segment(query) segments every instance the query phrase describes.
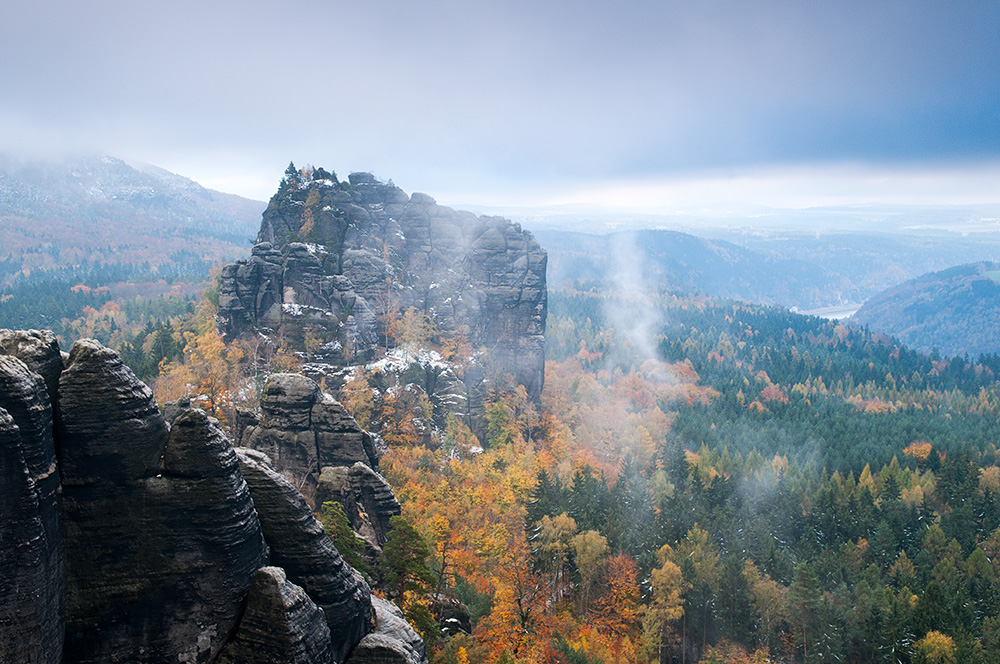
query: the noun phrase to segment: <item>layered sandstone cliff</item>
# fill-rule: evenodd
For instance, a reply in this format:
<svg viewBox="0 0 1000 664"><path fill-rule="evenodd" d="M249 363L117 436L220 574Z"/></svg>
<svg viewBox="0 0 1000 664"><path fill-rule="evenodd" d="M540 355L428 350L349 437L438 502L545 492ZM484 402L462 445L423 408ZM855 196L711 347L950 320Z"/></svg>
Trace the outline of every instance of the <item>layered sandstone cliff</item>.
<svg viewBox="0 0 1000 664"><path fill-rule="evenodd" d="M278 333L317 360L341 365L368 358L386 338L390 321L410 308L429 315L441 337L464 336L475 349L485 349L500 371L510 374L537 399L544 381L544 337L547 308L545 252L528 231L504 218L481 216L440 206L428 195L407 193L366 173L353 173L346 183L319 168L308 178L291 169L265 212L252 257L223 268L219 301L220 330L229 338L265 329Z"/></svg>

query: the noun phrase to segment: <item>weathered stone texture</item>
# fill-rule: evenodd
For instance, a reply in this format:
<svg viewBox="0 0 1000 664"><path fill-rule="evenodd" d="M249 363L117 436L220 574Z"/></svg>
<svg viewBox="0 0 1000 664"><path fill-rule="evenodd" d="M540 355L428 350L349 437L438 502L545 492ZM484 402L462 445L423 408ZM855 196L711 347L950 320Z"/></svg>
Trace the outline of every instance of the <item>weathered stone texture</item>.
<svg viewBox="0 0 1000 664"><path fill-rule="evenodd" d="M262 567L255 575L250 587L246 610L235 637L226 647L218 659L216 664L335 664L329 628L324 614L300 587L288 581L284 571L277 567Z"/></svg>
<svg viewBox="0 0 1000 664"><path fill-rule="evenodd" d="M116 354L90 339L76 343L60 380L61 418L57 436L63 480L63 519L67 564L67 621L65 662L210 662L236 626L249 583L255 571L267 562L267 552L257 516L231 446L222 433L202 411L189 410L177 418L170 433L148 389L121 362Z"/></svg>
<svg viewBox="0 0 1000 664"><path fill-rule="evenodd" d="M0 639L0 661L51 664L60 663L63 643L63 622L61 612L61 579L50 573L51 544L47 539L41 515L38 492L24 457L21 433L13 417L0 407Z"/></svg>
<svg viewBox="0 0 1000 664"><path fill-rule="evenodd" d="M376 551L380 551L388 538L390 517L401 514L401 507L390 485L381 475L361 462L348 466L323 467L316 491L316 506L321 507L324 502L333 501L341 504L355 531Z"/></svg>
<svg viewBox="0 0 1000 664"><path fill-rule="evenodd" d="M0 354L16 357L22 361L34 372L42 376L49 394L50 403L54 406L57 402L57 396L59 376L63 368L62 356L55 336L50 330L16 330L0 329Z"/></svg>
<svg viewBox="0 0 1000 664"><path fill-rule="evenodd" d="M392 603L376 597L371 601L377 615L374 630L364 638L352 652L346 664L427 664L425 646L419 636L405 620L401 611Z"/></svg>
<svg viewBox="0 0 1000 664"><path fill-rule="evenodd" d="M370 436L362 430L342 406L331 397L323 393L315 382L299 374L275 374L269 378L261 404L262 415L259 421L244 428L240 438L241 445L264 452L272 461L275 469L297 480L308 477L314 486L322 466L349 464L361 462L377 468L378 456Z"/></svg>
<svg viewBox="0 0 1000 664"><path fill-rule="evenodd" d="M213 418L176 402L167 409L171 425L161 416L150 392L112 352L93 340L79 341L65 359L46 334L0 332L0 661L36 664L162 664L338 664L370 632L376 613L366 581L342 559L298 491L270 467L266 456L254 450L235 450ZM293 432L313 435L313 447L349 450L329 458L346 461L348 486L358 486L358 504L397 504L388 485L365 463L374 452L341 406L303 377L284 376L275 381L265 415ZM423 645L399 615L379 607L378 633L363 649L372 661L422 661ZM59 382L51 391L35 368L54 376ZM58 394L57 409L50 404L49 394ZM386 652L396 659L376 659Z"/></svg>
<svg viewBox="0 0 1000 664"><path fill-rule="evenodd" d="M16 447L28 473L35 504L31 511L23 515L25 519L38 520L41 527L39 538L24 552L37 568L36 572L39 583L36 596L21 598L40 622L41 633L35 635L50 649L61 649L64 620L65 586L65 570L60 507L60 484L53 435L53 414L48 391L44 379L18 358L8 355L0 355L0 407L9 414L18 431ZM0 524L6 524L7 520L0 520ZM37 545L37 560L34 552ZM54 354L58 358L58 347Z"/></svg>
<svg viewBox="0 0 1000 664"><path fill-rule="evenodd" d="M249 259L224 267L220 291L220 329L231 338L261 328L277 330L304 349L307 335L320 333L330 343L319 350L318 359L340 365L377 344L385 322L378 315L413 307L430 315L441 335L466 334L475 348L486 347L494 354L502 371L511 374L535 399L540 395L544 377L544 335L547 310L546 253L531 235L518 225L500 217L480 217L439 205L424 193L408 196L392 184L383 184L367 173L354 173L346 184L330 179L306 180L289 177L264 212L257 245Z"/></svg>
<svg viewBox="0 0 1000 664"><path fill-rule="evenodd" d="M335 659L340 662L350 650L369 630L371 623L371 597L369 588L359 574L345 562L326 534L321 524L316 520L301 494L281 475L270 468L266 456L254 450L240 448L237 452L242 473L250 488L271 553L271 564L282 567L290 581L302 587L309 596L326 614L333 641Z"/></svg>

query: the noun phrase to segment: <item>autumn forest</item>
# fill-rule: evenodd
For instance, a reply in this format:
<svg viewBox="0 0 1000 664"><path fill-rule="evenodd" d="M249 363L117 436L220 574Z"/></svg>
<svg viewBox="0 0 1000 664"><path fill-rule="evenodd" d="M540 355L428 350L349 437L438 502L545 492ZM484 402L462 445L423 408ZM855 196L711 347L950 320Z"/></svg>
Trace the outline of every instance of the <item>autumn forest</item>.
<svg viewBox="0 0 1000 664"><path fill-rule="evenodd" d="M643 296L590 289L550 292L545 390L537 404L504 376L494 376L479 435L458 417L432 427L428 400L370 388L380 379L364 366L340 387L339 398L387 447L381 466L404 508L376 569L355 558L383 594L397 601L425 638L432 662L456 664L467 662L1000 662L1000 422L1000 357L952 358L922 355L864 329L757 305L669 293ZM187 395L230 427L239 408L253 408L270 372L300 370L309 358L262 337L225 344L214 325L217 291L111 297L105 288L81 286L57 329L65 340L92 335L115 348L164 401ZM461 371L472 350L462 339L439 337L429 321L409 311L396 321L386 345L434 350ZM342 515L330 503L321 518L346 557L356 545ZM447 628L437 598L448 596L467 607L472 633ZM652 322L648 339L615 323L622 306L641 306Z"/></svg>

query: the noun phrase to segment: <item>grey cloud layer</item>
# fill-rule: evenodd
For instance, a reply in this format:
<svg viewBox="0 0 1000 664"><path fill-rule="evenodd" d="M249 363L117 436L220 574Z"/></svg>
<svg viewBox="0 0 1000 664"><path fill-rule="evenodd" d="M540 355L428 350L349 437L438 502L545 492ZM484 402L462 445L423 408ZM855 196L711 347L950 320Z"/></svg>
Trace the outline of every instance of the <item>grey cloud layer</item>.
<svg viewBox="0 0 1000 664"><path fill-rule="evenodd" d="M1000 11L995 3L504 2L299 2L61 2L7 3L0 20L0 147L41 145L98 148L152 161L193 159L280 165L291 158L335 161L350 168L368 168L395 178L440 177L520 180L662 173L700 167L840 159L895 161L993 157L1000 154L1000 39Z"/></svg>

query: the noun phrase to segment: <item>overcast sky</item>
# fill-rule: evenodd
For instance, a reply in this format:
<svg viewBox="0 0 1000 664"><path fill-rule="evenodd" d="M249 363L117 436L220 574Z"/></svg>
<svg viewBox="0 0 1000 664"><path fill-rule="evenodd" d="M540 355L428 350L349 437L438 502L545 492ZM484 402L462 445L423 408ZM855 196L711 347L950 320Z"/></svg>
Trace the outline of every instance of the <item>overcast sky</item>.
<svg viewBox="0 0 1000 664"><path fill-rule="evenodd" d="M92 150L156 164L218 189L266 200L273 192L289 159L346 173L365 169L410 191L426 191L445 203L532 205L564 203L661 207L731 203L806 205L839 202L1000 202L1000 2L787 1L526 1L426 0L419 2L304 0L33 1L4 3L0 13L0 149L26 151Z"/></svg>

